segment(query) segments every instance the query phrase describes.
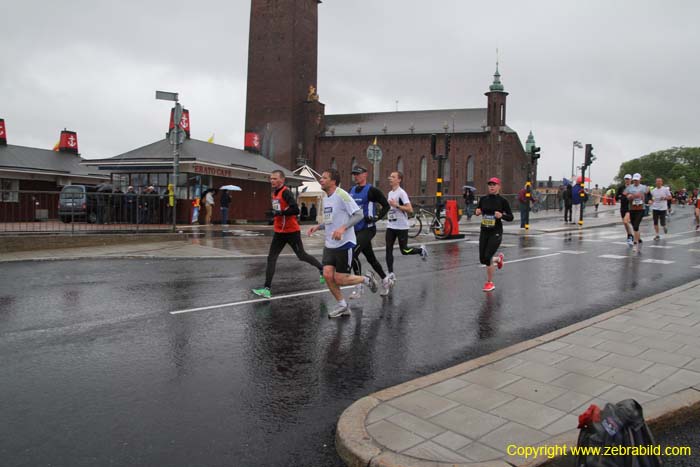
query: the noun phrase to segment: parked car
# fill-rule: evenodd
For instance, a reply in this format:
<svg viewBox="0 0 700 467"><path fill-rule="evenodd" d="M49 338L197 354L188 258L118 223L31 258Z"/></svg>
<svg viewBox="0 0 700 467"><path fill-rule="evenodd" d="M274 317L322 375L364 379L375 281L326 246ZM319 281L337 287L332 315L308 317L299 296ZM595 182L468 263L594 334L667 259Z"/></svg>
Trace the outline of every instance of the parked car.
<svg viewBox="0 0 700 467"><path fill-rule="evenodd" d="M97 223L96 188L84 185L69 185L62 188L59 198L58 212L60 220L65 223L83 220L89 223Z"/></svg>

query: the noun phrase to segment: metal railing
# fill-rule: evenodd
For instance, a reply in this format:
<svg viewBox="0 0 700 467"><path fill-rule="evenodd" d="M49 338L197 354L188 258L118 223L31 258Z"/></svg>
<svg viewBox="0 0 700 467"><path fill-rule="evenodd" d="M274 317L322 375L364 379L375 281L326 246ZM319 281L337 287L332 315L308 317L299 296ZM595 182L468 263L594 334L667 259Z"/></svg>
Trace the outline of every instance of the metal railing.
<svg viewBox="0 0 700 467"><path fill-rule="evenodd" d="M168 205L167 195L126 193L88 192L5 191L0 193L0 233L22 232L73 233L123 231L166 231L172 228L173 208Z"/></svg>

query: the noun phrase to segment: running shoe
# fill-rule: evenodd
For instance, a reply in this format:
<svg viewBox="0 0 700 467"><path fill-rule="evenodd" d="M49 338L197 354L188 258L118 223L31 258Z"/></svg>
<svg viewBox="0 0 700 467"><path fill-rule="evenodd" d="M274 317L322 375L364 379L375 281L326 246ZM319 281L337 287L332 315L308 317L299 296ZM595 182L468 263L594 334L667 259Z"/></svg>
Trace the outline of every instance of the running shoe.
<svg viewBox="0 0 700 467"><path fill-rule="evenodd" d="M328 313L328 317L329 319L343 316L347 316L351 315L351 311L349 306L347 304L343 305L339 303L338 303L333 310Z"/></svg>
<svg viewBox="0 0 700 467"><path fill-rule="evenodd" d="M370 289L371 293L376 293L378 289L378 283L377 281L374 273L370 271L364 276L368 279L369 283L370 284L367 284Z"/></svg>
<svg viewBox="0 0 700 467"><path fill-rule="evenodd" d="M269 299L271 298L271 292L269 288L267 287L262 287L264 288L252 289L252 291L254 294L264 298Z"/></svg>
<svg viewBox="0 0 700 467"><path fill-rule="evenodd" d="M636 254L638 251L638 249L637 244L634 244L632 248L632 252Z"/></svg>
<svg viewBox="0 0 700 467"><path fill-rule="evenodd" d="M503 253L499 253L497 256L496 263L496 265L499 270L502 269L502 268L504 264L504 257Z"/></svg>
<svg viewBox="0 0 700 467"><path fill-rule="evenodd" d="M349 299L353 300L361 298L363 295L363 284L359 284L354 287L354 288L349 297Z"/></svg>
<svg viewBox="0 0 700 467"><path fill-rule="evenodd" d="M695 229L696 230L700 230L700 224L696 224Z"/></svg>
<svg viewBox="0 0 700 467"><path fill-rule="evenodd" d="M660 236L658 235L656 235L653 239L654 241L658 241L660 240Z"/></svg>
<svg viewBox="0 0 700 467"><path fill-rule="evenodd" d="M382 281L382 288L380 291L380 296L387 296L390 292L391 286L392 288L392 282L389 276L386 276Z"/></svg>
<svg viewBox="0 0 700 467"><path fill-rule="evenodd" d="M323 275L321 274L319 278L319 282L321 285L325 285L326 283L326 281Z"/></svg>
<svg viewBox="0 0 700 467"><path fill-rule="evenodd" d="M397 279L395 275L395 273L391 272L388 276L391 282L391 286L393 287L397 281Z"/></svg>
<svg viewBox="0 0 700 467"><path fill-rule="evenodd" d="M424 245L421 244L420 246L421 250L420 257L425 261L427 260L428 256L429 255L427 250Z"/></svg>
<svg viewBox="0 0 700 467"><path fill-rule="evenodd" d="M666 234L668 234L668 230L667 226L663 226L664 232Z"/></svg>
<svg viewBox="0 0 700 467"><path fill-rule="evenodd" d="M633 246L633 238L634 237L628 236L627 240L627 244L629 248L632 248Z"/></svg>
<svg viewBox="0 0 700 467"><path fill-rule="evenodd" d="M488 282L488 281L484 284L483 289L484 292L489 292L495 290L495 286L493 282Z"/></svg>

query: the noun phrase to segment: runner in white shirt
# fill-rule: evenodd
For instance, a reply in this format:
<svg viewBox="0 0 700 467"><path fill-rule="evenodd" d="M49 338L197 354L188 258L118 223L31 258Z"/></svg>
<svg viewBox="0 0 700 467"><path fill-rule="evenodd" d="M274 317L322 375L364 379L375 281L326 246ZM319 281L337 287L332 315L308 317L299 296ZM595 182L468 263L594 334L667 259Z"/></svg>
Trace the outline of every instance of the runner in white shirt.
<svg viewBox="0 0 700 467"><path fill-rule="evenodd" d="M645 199L648 192L648 187L641 184L641 176L639 173L635 173L632 177L632 184L626 187L623 193L623 195L627 197L629 202L629 207L630 221L632 225L634 237L633 250L634 253L641 253L641 245L642 241L639 230L642 218L644 213Z"/></svg>
<svg viewBox="0 0 700 467"><path fill-rule="evenodd" d="M408 247L408 215L413 212L409 198L405 191L400 187L404 175L401 172L396 171L391 173L388 179L392 190L387 195L388 202L391 207L387 215L386 246L386 261L391 285L397 279L393 271L393 262L394 264L393 251L394 243L398 238L400 250L402 255L420 255L425 260L429 254L426 249L422 244L419 248Z"/></svg>
<svg viewBox="0 0 700 467"><path fill-rule="evenodd" d="M323 224L311 227L308 231L308 236L319 230L325 230L325 246L323 252L323 275L330 291L337 301L336 307L328 315L329 319L351 314L351 310L342 294L340 286L366 284L374 294L377 290L378 286L374 273L370 271L364 276L357 276L350 274L354 247L356 242L355 232L353 226L364 219L363 212L349 194L339 187L340 179L339 172L335 169L329 169L323 172L320 181L321 188L329 196L323 200Z"/></svg>
<svg viewBox="0 0 700 467"><path fill-rule="evenodd" d="M655 235L654 240L660 240L659 229L659 220L664 230L665 235L668 233L668 229L666 225L666 216L668 204L668 200L672 200L672 195L668 187L663 186L663 178L657 178L655 182L656 187L651 190L651 194L652 200L648 203L652 205L653 219L653 223L656 235Z"/></svg>

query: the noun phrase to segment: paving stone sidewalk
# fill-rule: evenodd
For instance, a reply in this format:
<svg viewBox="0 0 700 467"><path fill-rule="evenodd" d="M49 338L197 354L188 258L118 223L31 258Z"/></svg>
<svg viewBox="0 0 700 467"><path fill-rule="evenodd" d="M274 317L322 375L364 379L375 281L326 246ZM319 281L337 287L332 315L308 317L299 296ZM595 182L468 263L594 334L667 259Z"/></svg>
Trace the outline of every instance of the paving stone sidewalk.
<svg viewBox="0 0 700 467"><path fill-rule="evenodd" d="M336 434L336 449L349 466L434 466L487 464L491 466L539 465L548 459L526 459L506 454L508 445L529 446L562 444L575 445L577 436L577 416L593 403L599 406L632 397L642 404L648 423L684 411L700 409L700 280L619 308L566 328L439 372L375 393L354 403L341 415Z"/></svg>

